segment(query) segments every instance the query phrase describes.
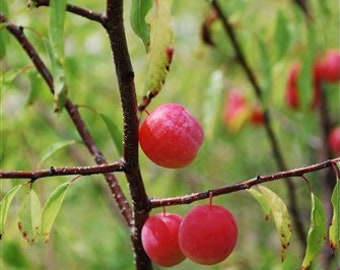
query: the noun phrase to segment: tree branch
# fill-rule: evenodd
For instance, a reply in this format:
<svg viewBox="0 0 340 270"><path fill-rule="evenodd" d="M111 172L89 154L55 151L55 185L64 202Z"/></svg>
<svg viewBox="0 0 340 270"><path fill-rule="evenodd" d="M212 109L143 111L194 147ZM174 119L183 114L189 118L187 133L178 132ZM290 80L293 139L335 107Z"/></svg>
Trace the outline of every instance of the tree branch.
<svg viewBox="0 0 340 270"><path fill-rule="evenodd" d="M0 23L6 23L6 28L15 38L20 44L35 66L38 71L46 82L52 93L54 92L53 85L53 77L47 67L37 53L35 49L24 34L22 27L17 26L9 21L4 14L0 13ZM83 141L86 146L98 165L107 164L107 162L97 147L82 118L78 110L77 106L72 103L68 98L65 107L77 130ZM126 222L130 225L132 222L132 210L114 174L105 173L104 176L118 207L122 214Z"/></svg>
<svg viewBox="0 0 340 270"><path fill-rule="evenodd" d="M141 240L141 230L144 223L148 216L150 210L150 206L143 182L139 166L138 151L139 153L138 138L139 121L137 115L137 102L134 81L134 74L128 50L125 32L123 16L123 0L107 0L107 19L104 25L109 36L111 48L113 55L113 60L118 80L120 94L123 112L124 130L124 151L123 157L125 161L125 172L129 185L130 193L132 198L134 209L133 208L134 222L131 227L131 239L134 251L136 268L140 270L145 270L152 269L151 261L144 251Z"/></svg>
<svg viewBox="0 0 340 270"><path fill-rule="evenodd" d="M237 38L233 27L229 20L228 16L223 12L220 6L216 0L213 0L212 3L213 8L215 9L222 23L226 33L230 40L238 60L246 75L253 88L258 100L263 105L263 100L262 94L263 92L256 78L256 77L247 61L245 56L239 43ZM300 216L298 212L297 200L295 192L295 185L293 181L288 178L286 182L288 194L289 202L289 206L298 234L300 242L304 247L306 244L306 237L303 225ZM271 116L268 109L262 106L264 109L264 127L267 135L270 142L274 157L277 163L278 169L282 171L288 170L286 165L275 134L272 128L271 123Z"/></svg>
<svg viewBox="0 0 340 270"><path fill-rule="evenodd" d="M124 171L124 162L114 162L114 163L95 166L86 166L64 167L53 167L53 166L48 169L37 170L29 171L10 171L0 170L0 179L30 179L34 181L41 178L65 175L87 175L100 174L120 171Z"/></svg>
<svg viewBox="0 0 340 270"><path fill-rule="evenodd" d="M157 199L151 199L152 208L174 205L187 204L200 200L208 198L212 195L213 196L217 196L235 192L248 189L256 185L262 184L273 181L282 179L286 179L289 177L301 177L308 173L309 173L331 167L336 163L340 162L340 157L312 165L306 167L298 168L290 170L267 175L260 176L260 175L245 181L236 184L224 186L209 190L195 193L188 195L169 198Z"/></svg>
<svg viewBox="0 0 340 270"><path fill-rule="evenodd" d="M69 4L67 4L66 9L68 12L81 16L90 20L98 22L102 25L105 20L105 15L102 13L95 12L91 10L86 9L75 5ZM50 0L33 0L34 4L35 2L35 7L45 6L49 6L50 2Z"/></svg>

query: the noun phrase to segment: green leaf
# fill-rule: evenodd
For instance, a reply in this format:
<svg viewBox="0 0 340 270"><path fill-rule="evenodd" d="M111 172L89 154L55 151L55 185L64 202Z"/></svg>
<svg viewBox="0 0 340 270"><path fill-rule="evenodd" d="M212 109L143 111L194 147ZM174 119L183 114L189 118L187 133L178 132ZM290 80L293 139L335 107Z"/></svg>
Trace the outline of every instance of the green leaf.
<svg viewBox="0 0 340 270"><path fill-rule="evenodd" d="M276 51L276 60L278 60L282 58L286 53L289 47L290 43L290 33L288 28L289 24L289 22L284 14L280 9L277 13L276 25L274 35L274 39Z"/></svg>
<svg viewBox="0 0 340 270"><path fill-rule="evenodd" d="M9 14L9 10L7 2L8 4L8 0L0 0L0 12L4 14L6 16L10 15Z"/></svg>
<svg viewBox="0 0 340 270"><path fill-rule="evenodd" d="M31 226L35 236L39 236L40 232L41 218L42 210L40 201L36 193L33 189L31 189L30 194L30 206L31 222Z"/></svg>
<svg viewBox="0 0 340 270"><path fill-rule="evenodd" d="M30 244L32 244L36 242L39 232L39 228L41 221L41 207L39 199L36 194L34 190L32 189L31 185L27 185L27 189L20 202L19 214L18 227L24 239Z"/></svg>
<svg viewBox="0 0 340 270"><path fill-rule="evenodd" d="M38 99L39 95L43 82L41 77L37 70L31 70L28 74L28 75L30 82L30 90L28 98L26 102L26 105L29 106L33 104Z"/></svg>
<svg viewBox="0 0 340 270"><path fill-rule="evenodd" d="M52 51L51 58L53 79L54 99L54 108L55 112L60 112L64 106L67 98L67 90L65 74L64 67L65 60L64 59L64 24L66 9L67 0L51 0L50 3L50 39Z"/></svg>
<svg viewBox="0 0 340 270"><path fill-rule="evenodd" d="M5 195L2 199L0 203L0 239L1 239L4 233L4 228L7 218L9 207L14 197L17 192L23 185L24 184L21 184L14 187L7 193Z"/></svg>
<svg viewBox="0 0 340 270"><path fill-rule="evenodd" d="M328 5L332 2L323 0L319 0L315 2L317 2L317 6L316 8L321 12L319 13L323 13L324 16L330 16L332 14L331 7L333 7L333 5Z"/></svg>
<svg viewBox="0 0 340 270"><path fill-rule="evenodd" d="M268 188L262 186L258 186L259 191L261 192L268 202L279 235L282 248L281 257L283 262L286 252L290 244L291 235L292 233L292 229L291 222L288 210L285 204L279 196Z"/></svg>
<svg viewBox="0 0 340 270"><path fill-rule="evenodd" d="M79 143L79 141L71 140L65 140L67 141L62 141L52 144L46 151L43 155L40 161L39 166L40 167L45 162L53 155L59 151L67 147L76 143Z"/></svg>
<svg viewBox="0 0 340 270"><path fill-rule="evenodd" d="M150 16L150 30L151 28L150 37L151 42L149 49L149 59L148 68L145 81L145 91L150 93L151 91L152 96L156 96L161 89L165 81L169 68L172 58L173 32L171 24L171 18L170 5L171 1L156 1L153 6Z"/></svg>
<svg viewBox="0 0 340 270"><path fill-rule="evenodd" d="M5 29L5 27L0 27L0 59L1 59L6 55L7 47L9 40L9 35L7 29ZM0 12L7 16L9 15L9 11L7 3L7 0L0 0ZM0 25L1 26L1 23Z"/></svg>
<svg viewBox="0 0 340 270"><path fill-rule="evenodd" d="M340 180L338 179L334 188L331 199L333 207L333 214L331 224L329 228L329 243L330 247L334 250L338 248L340 245L340 228L339 230L340 224L339 225L340 215L339 217L340 209L340 191L339 184Z"/></svg>
<svg viewBox="0 0 340 270"><path fill-rule="evenodd" d="M222 96L223 88L223 74L221 70L215 70L210 77L210 82L208 88L206 92L207 93L204 99L204 117L203 121L205 133L205 138L209 139L213 139L213 136L217 127L220 115L220 111L218 109Z"/></svg>
<svg viewBox="0 0 340 270"><path fill-rule="evenodd" d="M258 40L259 52L261 59L260 64L260 68L262 76L262 81L261 85L263 90L262 91L263 103L267 105L269 100L272 81L271 76L272 68L271 64L272 64L271 56L265 43L259 38Z"/></svg>
<svg viewBox="0 0 340 270"><path fill-rule="evenodd" d="M247 192L248 192L256 199L260 206L264 214L265 221L269 219L270 211L271 210L270 207L269 203L265 196L260 192L255 189L252 188L247 190Z"/></svg>
<svg viewBox="0 0 340 270"><path fill-rule="evenodd" d="M67 0L51 0L50 3L50 30L49 35L50 33L50 39L54 52L56 56L62 58L64 55L64 38L63 40L64 32L64 23L65 19L66 11Z"/></svg>
<svg viewBox="0 0 340 270"><path fill-rule="evenodd" d="M52 193L48 199L42 210L41 223L41 234L44 239L45 242L47 242L49 238L50 232L52 228L54 222L63 202L67 191L70 184L70 182L66 182L58 186Z"/></svg>
<svg viewBox="0 0 340 270"><path fill-rule="evenodd" d="M0 75L0 80L2 85L9 84L10 84L15 80L17 76L24 73L28 71L31 71L31 66L26 66L21 68L17 68L9 69L9 70L5 72Z"/></svg>
<svg viewBox="0 0 340 270"><path fill-rule="evenodd" d="M150 29L146 21L146 16L151 8L152 6L152 0L132 0L130 14L130 19L131 27L138 37L140 37L143 42L146 49L147 50L149 46L150 42Z"/></svg>
<svg viewBox="0 0 340 270"><path fill-rule="evenodd" d="M5 262L6 268L9 269L18 269L16 270L25 269L29 269L33 266L30 263L29 259L28 259L30 256L25 249L25 245L24 247L21 242L16 240L17 239L6 239L5 243L1 243L1 269L5 269L3 262Z"/></svg>
<svg viewBox="0 0 340 270"><path fill-rule="evenodd" d="M301 268L303 270L307 269L320 252L325 242L327 230L326 225L326 217L324 211L323 206L319 199L311 192L311 203L312 207L311 212L311 221L310 226L307 237L307 245L304 258L302 263Z"/></svg>
<svg viewBox="0 0 340 270"><path fill-rule="evenodd" d="M305 52L302 56L302 64L300 72L298 78L298 86L300 97L299 99L303 108L310 108L313 96L313 77L312 79L313 71L312 72L313 67L314 57L313 52Z"/></svg>
<svg viewBox="0 0 340 270"><path fill-rule="evenodd" d="M123 144L122 146L123 135L121 131L120 131L118 127L112 119L112 118L107 115L103 113L100 113L100 115L106 126L109 132L119 154L122 155L123 151Z"/></svg>

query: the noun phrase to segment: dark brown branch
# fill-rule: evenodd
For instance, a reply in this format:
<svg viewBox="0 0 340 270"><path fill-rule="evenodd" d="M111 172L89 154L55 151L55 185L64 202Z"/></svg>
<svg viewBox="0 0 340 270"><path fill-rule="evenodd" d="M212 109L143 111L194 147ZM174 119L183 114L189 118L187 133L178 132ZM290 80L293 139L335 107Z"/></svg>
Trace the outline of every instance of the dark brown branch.
<svg viewBox="0 0 340 270"><path fill-rule="evenodd" d="M96 12L77 6L71 4L67 4L66 9L68 12L81 16L90 20L98 22L102 25L105 19L105 15L101 13ZM49 6L50 2L50 0L33 0L35 7L45 6Z"/></svg>
<svg viewBox="0 0 340 270"><path fill-rule="evenodd" d="M123 16L123 0L107 0L107 20L104 25L109 36L111 48L113 55L113 60L118 80L120 94L123 112L124 130L124 148L123 157L126 163L125 172L129 185L130 192L134 207L133 211L134 223L131 227L131 239L134 251L136 268L139 270L148 270L153 268L151 262L144 250L141 241L141 230L144 223L148 216L150 209L149 201L145 190L139 166L138 149L138 137L139 121L137 115L137 103L134 79L134 74L128 50L125 32Z"/></svg>
<svg viewBox="0 0 340 270"><path fill-rule="evenodd" d="M4 14L0 13L0 23L6 23L6 29L15 37L34 64L36 68L46 82L52 93L54 92L53 85L53 79L52 75L37 53L35 49L24 34L23 28L15 25L8 21ZM88 149L98 165L107 164L107 162L97 147L82 118L78 111L77 106L72 103L68 98L65 105L66 109L84 143ZM110 173L105 173L104 176L118 207L120 210L126 222L130 225L132 221L132 210L114 174Z"/></svg>
<svg viewBox="0 0 340 270"><path fill-rule="evenodd" d="M233 26L230 22L228 17L222 10L220 6L216 0L212 0L212 5L216 11L231 42L233 48L235 52L237 58L247 77L253 88L259 102L263 104L262 90L257 80L255 75L247 61L240 45L236 36ZM287 186L287 189L289 201L289 206L301 244L304 246L306 245L306 236L302 222L300 216L298 212L297 200L295 192L295 185L293 181L288 178L285 182ZM276 136L271 125L271 116L268 109L264 108L264 127L267 135L270 142L274 157L277 163L279 171L284 171L288 169L286 165Z"/></svg>
<svg viewBox="0 0 340 270"><path fill-rule="evenodd" d="M262 184L273 181L282 179L286 179L289 177L301 177L308 173L328 168L339 162L340 162L340 157L312 165L305 167L295 169L276 173L268 175L258 176L248 180L235 184L221 187L201 192L194 193L189 195L160 199L150 199L153 208L161 207L165 206L185 204L189 204L196 201L204 199L209 198L210 194L214 196L224 195L230 193L248 189L256 185Z"/></svg>
<svg viewBox="0 0 340 270"><path fill-rule="evenodd" d="M0 179L27 179L36 180L42 178L57 176L66 175L87 175L100 174L112 172L123 171L124 169L124 162L115 162L115 163L99 165L95 166L86 166L64 167L50 167L49 169L45 169L32 171L10 171L0 170Z"/></svg>
<svg viewBox="0 0 340 270"><path fill-rule="evenodd" d="M308 0L294 0L293 2L299 7L308 19L310 19L311 18L309 10Z"/></svg>

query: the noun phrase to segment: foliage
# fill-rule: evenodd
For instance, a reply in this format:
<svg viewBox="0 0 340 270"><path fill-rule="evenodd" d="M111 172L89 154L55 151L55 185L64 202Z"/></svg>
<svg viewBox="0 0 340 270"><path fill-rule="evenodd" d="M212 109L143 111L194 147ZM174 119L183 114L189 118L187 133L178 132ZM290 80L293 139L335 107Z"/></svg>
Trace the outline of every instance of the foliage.
<svg viewBox="0 0 340 270"><path fill-rule="evenodd" d="M271 125L277 137L288 168L296 168L331 158L322 154L327 147L320 112L309 107L312 94L312 65L315 58L338 45L337 19L339 14L336 1L309 0L310 19L291 1L219 1L235 30L245 56L258 79L262 92L262 101L259 101L237 58L220 20L211 15L210 1L187 1L173 0L170 10L155 10L156 0L153 5L151 20L164 19L156 35L148 29L150 1L129 1L125 3L125 18L131 17L131 24L125 19L128 45L135 74L135 82L138 102L157 94L147 109L151 111L164 102L178 102L184 104L204 125L206 137L198 156L192 164L182 169L173 170L157 167L140 152L140 166L148 196L152 198L173 197L232 184L255 176L276 172L278 168L264 127L246 123L234 132L227 129L222 117L225 95L231 88L240 88L251 103L260 103L261 108L270 111ZM0 1L0 10L14 23L22 26L23 30L51 71L55 79L55 93L51 95L47 86L18 42L7 32L5 24L0 24L0 114L0 168L7 170L34 170L53 167L93 165L93 159L84 145L78 143L81 139L65 110L61 110L67 96L76 104L97 146L109 162L119 160L123 151L123 120L117 81L111 61L112 55L105 31L97 23L67 12L59 12L67 1L52 1L51 7L27 8L27 1ZM97 269L133 269L129 232L100 175L82 177L69 185L74 176L59 176L37 180L32 186L17 179L1 180L0 231L2 235L0 264L9 269ZM234 252L227 260L208 269L297 269L305 253L294 228L288 243L278 236L278 232L287 232L289 225L285 205L289 202L285 179L247 193L242 191L214 198L214 202L227 207L233 212L239 224L239 240ZM334 190L332 199L325 189L327 177L335 181L334 175L321 172L313 172L307 175L313 194L301 179L294 179L300 214L306 231L311 224L308 244L317 223L326 219L321 212L322 205L333 202L334 216L338 216L338 196ZM294 112L285 105L284 96L287 75L291 64L296 61L304 63L300 80L302 109ZM331 125L339 125L339 84L324 83L323 87L328 106ZM34 245L27 245L17 227L19 221L30 227L29 239L35 238L35 227L44 224L43 235L48 234L54 221L48 244L38 240ZM72 3L95 11L105 10L103 2L85 0ZM186 260L175 269L207 269ZM172 212L185 213L193 206L178 205L169 207ZM170 45L175 48L172 62L161 53ZM116 173L118 180L124 192L129 193L123 174ZM271 210L276 225L262 217L261 208L267 218ZM335 241L340 225L333 225L330 230ZM284 229L276 229L281 216L274 218L278 213L283 215ZM285 260L281 262L280 249L289 243L289 249L284 251ZM206 25L212 44L208 44L203 34ZM281 197L283 205L274 207L271 201ZM152 42L155 38L164 35L166 39L160 39L154 48ZM320 269L319 263L315 260L310 269ZM340 263L333 259L330 269ZM33 214L27 217L27 206ZM168 12L165 17L156 12ZM168 28L162 32L164 22ZM161 212L155 208L152 213Z"/></svg>

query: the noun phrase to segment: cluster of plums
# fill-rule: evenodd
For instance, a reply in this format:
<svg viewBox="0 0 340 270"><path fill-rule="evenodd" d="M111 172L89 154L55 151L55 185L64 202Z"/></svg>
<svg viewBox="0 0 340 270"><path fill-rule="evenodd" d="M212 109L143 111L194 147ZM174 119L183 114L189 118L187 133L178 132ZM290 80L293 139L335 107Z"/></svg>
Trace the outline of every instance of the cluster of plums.
<svg viewBox="0 0 340 270"><path fill-rule="evenodd" d="M311 102L311 106L314 107L318 106L320 102L321 87L321 83L325 82L330 83L336 83L340 81L340 53L335 50L328 50L324 56L316 58L314 62L312 70L313 86L313 98ZM294 109L298 109L300 105L300 96L299 81L299 77L301 73L302 66L300 62L295 62L291 67L288 76L287 80L285 98L287 105Z"/></svg>
<svg viewBox="0 0 340 270"><path fill-rule="evenodd" d="M169 267L177 264L188 258L196 263L209 265L221 262L231 253L235 246L237 238L237 224L232 214L226 209L220 206L210 204L193 207L184 217L173 213L161 213L149 217L142 229L142 244L149 257L160 266ZM180 168L186 166L192 162L196 156L203 141L204 134L200 123L181 104L169 103L157 107L142 123L139 130L139 140L141 148L147 157L158 165L169 168Z"/></svg>
<svg viewBox="0 0 340 270"><path fill-rule="evenodd" d="M314 62L312 71L313 85L313 98L311 102L311 106L315 107L319 106L320 101L321 89L321 83L340 83L340 54L337 50L329 49L324 56L317 58ZM299 108L300 104L300 91L298 82L301 71L301 63L296 61L292 66L289 72L287 81L285 97L286 102L288 106L295 110ZM335 154L340 154L340 125L332 129L329 134L328 141L331 151Z"/></svg>
<svg viewBox="0 0 340 270"><path fill-rule="evenodd" d="M166 267L170 267L178 264L187 258L196 263L206 265L211 265L219 263L226 259L231 253L236 245L238 232L236 221L230 211L223 207L218 205L208 204L193 207L184 217L173 213L160 213L149 217L142 228L142 243L145 251L152 261L161 266Z"/></svg>

